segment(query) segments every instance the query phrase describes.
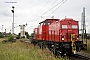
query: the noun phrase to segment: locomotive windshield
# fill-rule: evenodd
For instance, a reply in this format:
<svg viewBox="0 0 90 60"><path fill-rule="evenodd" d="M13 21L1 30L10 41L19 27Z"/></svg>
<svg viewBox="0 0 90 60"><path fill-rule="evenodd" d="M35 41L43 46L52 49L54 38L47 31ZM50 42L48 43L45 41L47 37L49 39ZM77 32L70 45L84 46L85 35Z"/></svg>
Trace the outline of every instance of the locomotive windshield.
<svg viewBox="0 0 90 60"><path fill-rule="evenodd" d="M50 23L49 19L48 21L46 21L45 20L44 25L49 25Z"/></svg>
<svg viewBox="0 0 90 60"><path fill-rule="evenodd" d="M72 25L72 28L77 29L79 27L76 25Z"/></svg>
<svg viewBox="0 0 90 60"><path fill-rule="evenodd" d="M65 29L72 28L73 29L77 29L79 27L76 25L62 25L62 28Z"/></svg>
<svg viewBox="0 0 90 60"><path fill-rule="evenodd" d="M66 28L65 29L69 27L66 25L62 25L62 28Z"/></svg>

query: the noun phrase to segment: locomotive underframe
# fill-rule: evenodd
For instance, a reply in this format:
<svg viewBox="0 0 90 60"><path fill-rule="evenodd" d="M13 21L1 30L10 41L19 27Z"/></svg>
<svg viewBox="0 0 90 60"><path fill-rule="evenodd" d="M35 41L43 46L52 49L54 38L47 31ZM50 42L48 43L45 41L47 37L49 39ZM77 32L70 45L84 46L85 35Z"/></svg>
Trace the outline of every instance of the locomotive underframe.
<svg viewBox="0 0 90 60"><path fill-rule="evenodd" d="M61 54L61 56L65 55L69 55L73 54L72 49L72 45L71 47L72 42L59 42L49 41L41 40L37 40L33 39L31 43L33 43L35 47L36 44L40 45L39 46L42 50L46 48L47 48L56 56L60 56ZM81 49L82 51L83 47L84 49L82 41L77 41L79 42L75 42L76 48L76 52L80 52Z"/></svg>

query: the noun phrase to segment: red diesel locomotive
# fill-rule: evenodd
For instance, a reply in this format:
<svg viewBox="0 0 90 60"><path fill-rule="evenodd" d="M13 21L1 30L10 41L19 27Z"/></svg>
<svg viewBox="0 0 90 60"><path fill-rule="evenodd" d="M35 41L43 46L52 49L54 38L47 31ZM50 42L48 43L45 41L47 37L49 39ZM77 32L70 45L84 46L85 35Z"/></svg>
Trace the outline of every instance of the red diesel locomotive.
<svg viewBox="0 0 90 60"><path fill-rule="evenodd" d="M71 18L66 18L61 20L57 19L47 19L39 23L38 27L34 29L34 37L32 41L31 41L34 45L37 44L41 47L39 48L43 48L42 49L46 47L56 55L62 55L66 54L67 55L72 55L70 54L75 53L79 51L83 48L83 44L82 41L79 40L79 25L78 21L74 20Z"/></svg>

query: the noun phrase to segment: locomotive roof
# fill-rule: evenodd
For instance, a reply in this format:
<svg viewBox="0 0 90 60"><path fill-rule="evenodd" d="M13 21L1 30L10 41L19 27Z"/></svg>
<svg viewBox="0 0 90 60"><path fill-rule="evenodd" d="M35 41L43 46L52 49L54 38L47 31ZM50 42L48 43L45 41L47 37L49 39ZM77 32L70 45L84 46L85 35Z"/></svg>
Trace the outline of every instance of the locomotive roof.
<svg viewBox="0 0 90 60"><path fill-rule="evenodd" d="M47 19L39 23L40 24L47 21L59 21L61 19Z"/></svg>
<svg viewBox="0 0 90 60"><path fill-rule="evenodd" d="M67 18L63 19L59 20L61 19L47 19L39 23L40 24L47 21L60 21L58 20L63 21L77 21L72 19L72 18Z"/></svg>
<svg viewBox="0 0 90 60"><path fill-rule="evenodd" d="M72 19L73 18L66 18L61 20L62 21L77 21Z"/></svg>

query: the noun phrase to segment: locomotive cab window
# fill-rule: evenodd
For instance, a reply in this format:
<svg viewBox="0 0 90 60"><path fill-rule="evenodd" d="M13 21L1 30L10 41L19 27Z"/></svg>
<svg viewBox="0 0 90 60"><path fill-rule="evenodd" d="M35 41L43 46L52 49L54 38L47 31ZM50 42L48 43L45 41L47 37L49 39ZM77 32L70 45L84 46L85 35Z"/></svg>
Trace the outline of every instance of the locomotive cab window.
<svg viewBox="0 0 90 60"><path fill-rule="evenodd" d="M62 28L66 29L67 27L68 29L67 25L62 25Z"/></svg>
<svg viewBox="0 0 90 60"><path fill-rule="evenodd" d="M44 25L49 25L50 23L50 21L46 21L45 20Z"/></svg>
<svg viewBox="0 0 90 60"><path fill-rule="evenodd" d="M72 28L77 29L79 27L76 25L72 25Z"/></svg>

